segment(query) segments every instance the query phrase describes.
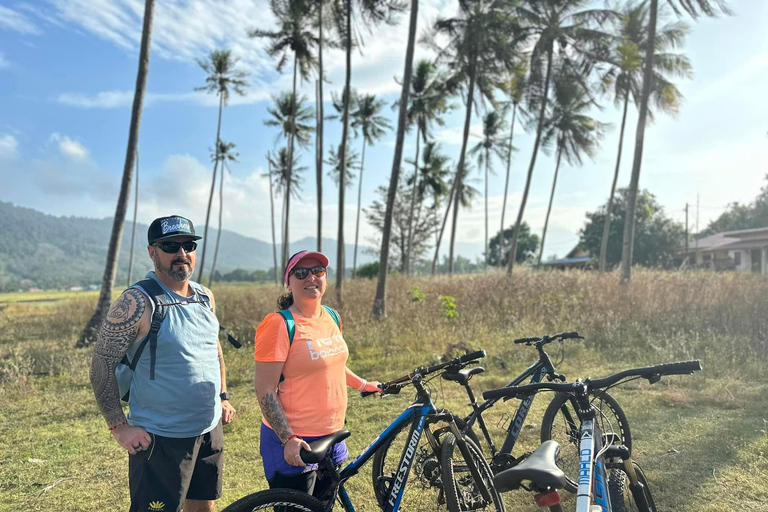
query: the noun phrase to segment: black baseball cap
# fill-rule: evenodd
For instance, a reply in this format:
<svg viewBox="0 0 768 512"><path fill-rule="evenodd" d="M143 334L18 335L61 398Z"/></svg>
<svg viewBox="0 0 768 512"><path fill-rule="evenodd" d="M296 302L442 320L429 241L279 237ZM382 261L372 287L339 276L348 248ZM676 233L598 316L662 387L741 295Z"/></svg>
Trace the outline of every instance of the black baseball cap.
<svg viewBox="0 0 768 512"><path fill-rule="evenodd" d="M148 231L148 243L151 245L156 242L177 236L189 236L196 240L203 238L195 235L195 231L193 223L189 219L176 215L155 219L150 225Z"/></svg>

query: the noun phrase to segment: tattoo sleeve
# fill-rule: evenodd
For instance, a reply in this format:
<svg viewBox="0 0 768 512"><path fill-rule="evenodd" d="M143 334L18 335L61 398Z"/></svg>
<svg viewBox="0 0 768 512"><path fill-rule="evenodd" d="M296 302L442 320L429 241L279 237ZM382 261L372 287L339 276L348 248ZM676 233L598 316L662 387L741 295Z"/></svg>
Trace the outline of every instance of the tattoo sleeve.
<svg viewBox="0 0 768 512"><path fill-rule="evenodd" d="M142 293L134 289L128 289L112 305L101 327L95 347L91 363L90 378L97 404L110 427L117 425L126 420L121 406L118 385L115 373L116 368L130 346L135 342L142 317L146 308L146 299Z"/></svg>
<svg viewBox="0 0 768 512"><path fill-rule="evenodd" d="M263 396L259 396L259 403L263 414L272 428L283 443L292 435L292 430L288 422L278 396L275 392L268 392Z"/></svg>

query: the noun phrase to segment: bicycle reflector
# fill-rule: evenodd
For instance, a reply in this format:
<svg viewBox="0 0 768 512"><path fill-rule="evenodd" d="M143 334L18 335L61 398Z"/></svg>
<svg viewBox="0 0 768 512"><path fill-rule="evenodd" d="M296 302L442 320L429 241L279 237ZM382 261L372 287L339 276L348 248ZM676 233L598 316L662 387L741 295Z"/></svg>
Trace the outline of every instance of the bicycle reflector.
<svg viewBox="0 0 768 512"><path fill-rule="evenodd" d="M534 497L536 503L538 507L543 508L552 506L556 505L561 502L560 496L557 490L552 491L547 493L536 494Z"/></svg>

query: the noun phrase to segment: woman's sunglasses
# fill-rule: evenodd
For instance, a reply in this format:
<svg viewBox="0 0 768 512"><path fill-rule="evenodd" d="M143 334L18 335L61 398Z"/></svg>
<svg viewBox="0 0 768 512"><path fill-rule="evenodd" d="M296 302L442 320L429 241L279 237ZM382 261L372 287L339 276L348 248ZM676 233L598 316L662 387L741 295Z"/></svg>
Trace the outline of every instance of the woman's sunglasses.
<svg viewBox="0 0 768 512"><path fill-rule="evenodd" d="M323 277L326 272L326 266L316 266L309 268L295 268L290 271L289 275L293 275L300 280L304 280L308 277L310 272L317 277Z"/></svg>
<svg viewBox="0 0 768 512"><path fill-rule="evenodd" d="M156 242L155 245L161 249L164 253L174 254L178 252L180 248L183 248L186 253L190 253L196 251L197 243L194 241L187 241L183 242Z"/></svg>

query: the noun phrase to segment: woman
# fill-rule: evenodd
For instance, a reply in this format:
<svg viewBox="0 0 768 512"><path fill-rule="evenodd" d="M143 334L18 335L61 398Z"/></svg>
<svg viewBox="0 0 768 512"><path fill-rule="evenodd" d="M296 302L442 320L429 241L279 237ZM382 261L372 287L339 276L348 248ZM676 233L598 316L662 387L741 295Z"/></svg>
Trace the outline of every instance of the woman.
<svg viewBox="0 0 768 512"><path fill-rule="evenodd" d="M360 391L377 391L379 382L369 382L359 377L346 367L348 351L341 333L341 323L334 310L322 306L321 301L326 289L327 257L319 253L304 250L295 254L290 258L284 274L284 283L288 291L277 300L282 313L270 313L257 328L255 340L255 387L263 417L260 440L260 450L267 479L271 488L287 488L300 490L317 496L322 493L324 486L316 481L316 465L306 465L300 457L300 449L310 450L309 442L343 429L347 400L346 385ZM342 442L333 449L333 460L337 465L348 457L346 444ZM295 324L292 341L289 335L288 320L291 316Z"/></svg>

